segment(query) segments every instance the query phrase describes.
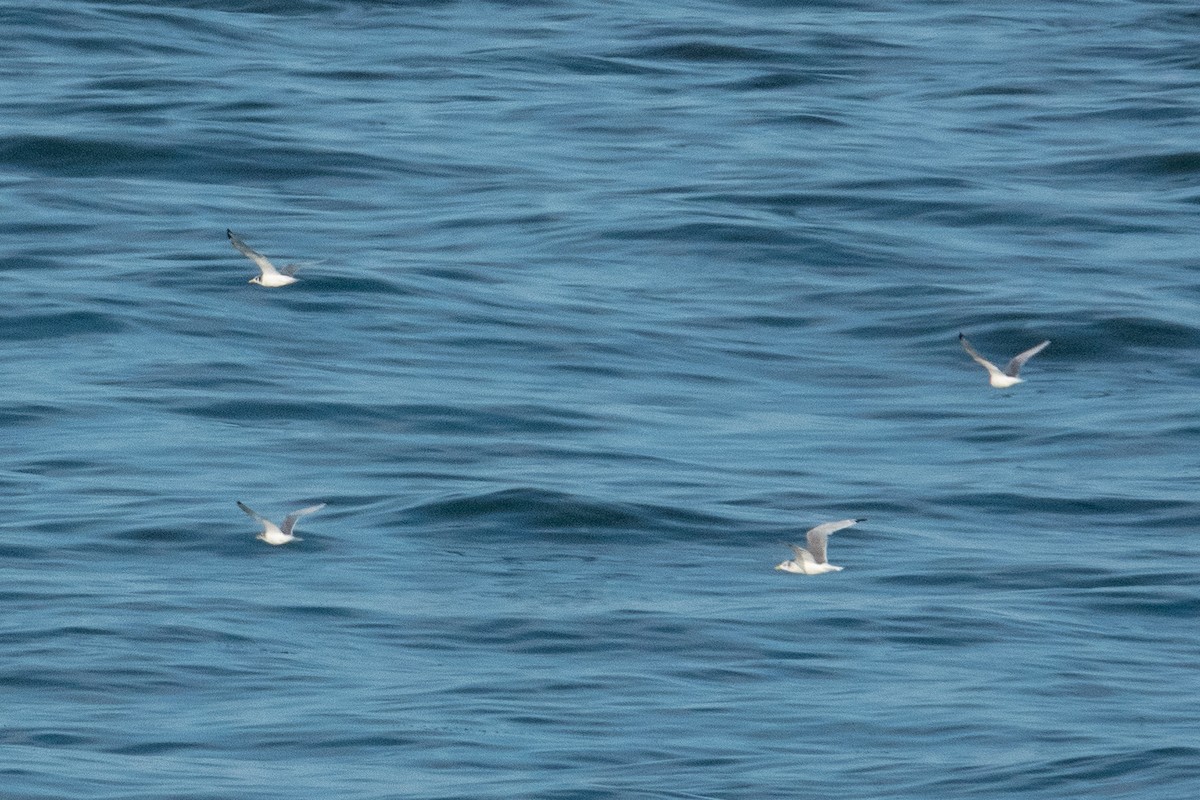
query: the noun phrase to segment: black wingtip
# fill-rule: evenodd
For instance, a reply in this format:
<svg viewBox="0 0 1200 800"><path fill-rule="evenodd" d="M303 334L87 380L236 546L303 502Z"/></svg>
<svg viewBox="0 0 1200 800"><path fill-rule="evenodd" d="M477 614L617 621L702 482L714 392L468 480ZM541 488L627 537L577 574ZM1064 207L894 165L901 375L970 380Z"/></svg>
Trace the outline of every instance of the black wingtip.
<svg viewBox="0 0 1200 800"><path fill-rule="evenodd" d="M860 519L855 519L855 522L858 523L868 521L867 518L858 518Z"/></svg>
<svg viewBox="0 0 1200 800"><path fill-rule="evenodd" d="M227 238L231 239L235 236L234 235L231 230L231 229L227 228Z"/></svg>
<svg viewBox="0 0 1200 800"><path fill-rule="evenodd" d="M965 339L965 334L960 331L958 335L958 337L960 340Z"/></svg>

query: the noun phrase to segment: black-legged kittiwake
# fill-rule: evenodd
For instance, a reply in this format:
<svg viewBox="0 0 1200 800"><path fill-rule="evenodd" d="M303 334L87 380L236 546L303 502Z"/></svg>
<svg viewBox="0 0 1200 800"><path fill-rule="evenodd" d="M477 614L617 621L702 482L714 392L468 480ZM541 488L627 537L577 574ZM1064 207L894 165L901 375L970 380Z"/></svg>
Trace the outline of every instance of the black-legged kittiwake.
<svg viewBox="0 0 1200 800"><path fill-rule="evenodd" d="M1031 358L1050 344L1050 340L1046 340L1035 346L1014 356L1002 371L989 361L983 358L970 344L965 335L960 332L959 337L960 342L965 350L974 360L988 371L990 386L997 388L1007 388L1023 381L1018 376L1021 367Z"/></svg>
<svg viewBox="0 0 1200 800"><path fill-rule="evenodd" d="M824 523L809 530L806 537L807 549L793 544L789 544L795 555L794 559L782 562L775 567L776 570L811 575L835 571L841 571L844 567L828 564L826 553L828 535L867 520L860 518Z"/></svg>
<svg viewBox="0 0 1200 800"><path fill-rule="evenodd" d="M298 519L302 516L314 513L325 507L324 503L302 509L289 514L284 520L283 524L279 526L255 512L238 500L237 505L242 511L262 524L265 530L255 537L272 545L281 545L293 541L303 541L292 534Z"/></svg>
<svg viewBox="0 0 1200 800"><path fill-rule="evenodd" d="M240 252L251 260L259 267L261 274L250 279L249 283L256 284L266 287L278 287L288 285L297 281L293 274L298 266L289 264L278 270L266 257L249 247L235 234L227 228L227 236L231 244Z"/></svg>

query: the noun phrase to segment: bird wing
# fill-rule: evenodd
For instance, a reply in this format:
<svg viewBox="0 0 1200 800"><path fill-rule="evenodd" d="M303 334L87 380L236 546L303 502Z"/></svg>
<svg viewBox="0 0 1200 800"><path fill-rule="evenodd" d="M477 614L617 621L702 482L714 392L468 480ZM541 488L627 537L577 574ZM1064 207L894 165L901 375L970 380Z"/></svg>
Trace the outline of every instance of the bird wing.
<svg viewBox="0 0 1200 800"><path fill-rule="evenodd" d="M326 263L326 259L304 259L302 261L291 263L279 268L278 271L282 274L290 276L294 275L299 269Z"/></svg>
<svg viewBox="0 0 1200 800"><path fill-rule="evenodd" d="M1040 352L1050 344L1050 340L1045 340L1039 344L1017 355L1009 361L1005 369L1005 374L1016 378L1022 366L1031 358Z"/></svg>
<svg viewBox="0 0 1200 800"><path fill-rule="evenodd" d="M848 519L839 521L824 523L809 530L807 534L807 543L813 557L818 564L827 562L826 550L828 536L835 532L853 526L864 519Z"/></svg>
<svg viewBox="0 0 1200 800"><path fill-rule="evenodd" d="M293 512L286 517L280 528L281 532L286 536L290 535L298 519L303 516L314 513L325 507L325 502L317 505L309 507Z"/></svg>
<svg viewBox="0 0 1200 800"><path fill-rule="evenodd" d="M260 269L264 275L269 274L278 274L278 271L272 263L264 256L248 246L235 234L229 229L227 229L227 236L232 245L240 252L255 263Z"/></svg>
<svg viewBox="0 0 1200 800"><path fill-rule="evenodd" d="M241 502L237 500L237 505L243 512L260 522L270 522L268 520L257 513Z"/></svg>
<svg viewBox="0 0 1200 800"><path fill-rule="evenodd" d="M802 562L811 563L818 563L814 558L813 554L804 548L794 544L788 544L789 548L793 551L795 559Z"/></svg>
<svg viewBox="0 0 1200 800"><path fill-rule="evenodd" d="M986 369L991 374L999 375L1001 372L998 367L991 362L981 356L970 344L965 335L960 332L959 337L960 343L971 358Z"/></svg>

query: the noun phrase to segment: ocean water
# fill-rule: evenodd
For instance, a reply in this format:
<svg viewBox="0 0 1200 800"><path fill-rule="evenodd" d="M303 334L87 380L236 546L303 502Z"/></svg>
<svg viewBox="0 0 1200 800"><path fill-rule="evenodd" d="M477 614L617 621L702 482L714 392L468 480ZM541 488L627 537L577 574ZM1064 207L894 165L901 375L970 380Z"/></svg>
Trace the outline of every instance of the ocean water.
<svg viewBox="0 0 1200 800"><path fill-rule="evenodd" d="M1178 798L1200 797L1200 506L1200 360L1200 60L1194 3L1065 0L995 4L944 2L461 2L14 0L0 10L0 490L0 798L222 798ZM809 526L850 516L869 520L830 539L835 574L807 577L772 570ZM995 361L1050 338L1013 390L993 390L956 342L960 330ZM298 284L274 290L247 284L255 269L226 242L227 227L278 262L302 261ZM236 500L274 518L325 501L287 547L265 546Z"/></svg>

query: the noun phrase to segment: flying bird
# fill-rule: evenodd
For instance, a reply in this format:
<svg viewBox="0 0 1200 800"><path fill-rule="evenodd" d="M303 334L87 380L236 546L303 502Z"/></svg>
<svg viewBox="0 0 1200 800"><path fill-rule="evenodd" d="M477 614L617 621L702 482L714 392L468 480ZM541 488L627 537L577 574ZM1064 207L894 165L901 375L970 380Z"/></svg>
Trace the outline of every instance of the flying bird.
<svg viewBox="0 0 1200 800"><path fill-rule="evenodd" d="M989 382L992 387L999 388L1007 388L1023 381L1018 376L1021 367L1031 358L1050 344L1050 340L1046 340L1035 346L1014 356L1002 371L989 361L983 358L970 344L965 335L960 332L959 337L960 343L971 358L986 369L989 374Z"/></svg>
<svg viewBox="0 0 1200 800"><path fill-rule="evenodd" d="M325 507L325 503L309 507L293 512L286 517L282 525L278 526L270 520L263 517L238 500L237 505L242 511L262 524L265 529L256 538L272 545L281 545L293 541L303 541L292 534L299 517L314 513Z"/></svg>
<svg viewBox="0 0 1200 800"><path fill-rule="evenodd" d="M290 264L278 270L266 257L249 247L235 234L227 228L227 236L232 246L252 261L259 267L261 274L250 279L249 283L267 287L280 287L294 283L298 280L293 276L298 266Z"/></svg>
<svg viewBox="0 0 1200 800"><path fill-rule="evenodd" d="M788 545L795 555L793 560L784 561L776 566L775 570L811 575L835 571L841 571L844 567L828 564L826 553L828 535L867 520L864 519L847 519L839 521L825 523L808 530L806 540L807 548L792 544Z"/></svg>

